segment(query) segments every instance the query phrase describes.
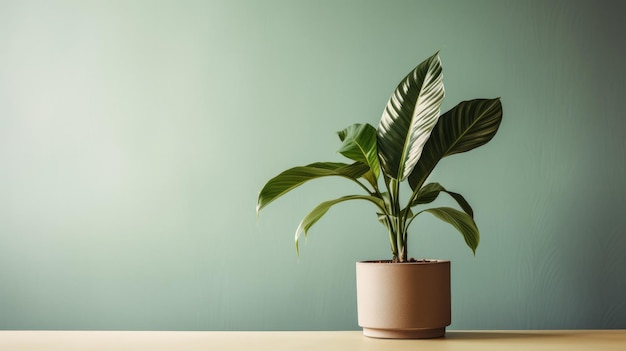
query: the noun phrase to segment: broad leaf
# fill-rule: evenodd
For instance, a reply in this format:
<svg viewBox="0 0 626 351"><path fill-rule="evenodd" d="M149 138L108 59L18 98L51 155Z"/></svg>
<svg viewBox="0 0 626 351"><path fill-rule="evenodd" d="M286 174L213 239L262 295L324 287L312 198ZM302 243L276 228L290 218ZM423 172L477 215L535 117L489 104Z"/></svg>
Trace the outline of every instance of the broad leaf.
<svg viewBox="0 0 626 351"><path fill-rule="evenodd" d="M472 250L474 254L479 243L480 237L478 228L472 217L465 213L449 207L442 207L438 208L435 208L424 210L434 215L440 219L454 226L462 235L468 247Z"/></svg>
<svg viewBox="0 0 626 351"><path fill-rule="evenodd" d="M376 135L376 129L369 124L355 124L338 132L337 133L340 139L343 143L338 152L350 159L367 164L370 168L375 180L379 178L380 168L377 152Z"/></svg>
<svg viewBox="0 0 626 351"><path fill-rule="evenodd" d="M356 195L349 195L337 199L326 201L316 207L307 215L303 218L298 227L295 234L296 251L299 252L299 245L298 245L301 233L304 233L305 238L309 230L333 205L350 200L366 200L375 204L380 210L384 209L385 205L383 200L374 196Z"/></svg>
<svg viewBox="0 0 626 351"><path fill-rule="evenodd" d="M305 166L295 167L287 170L281 173L267 182L259 194L257 202L257 214L263 208L276 199L308 181L322 177L333 176L341 176L355 181L369 171L369 167L365 164L358 162L351 164L328 162L320 162Z"/></svg>
<svg viewBox="0 0 626 351"><path fill-rule="evenodd" d="M401 181L407 178L412 171L421 156L424 145L428 139L440 115L440 108L444 95L442 68L438 53L421 63L401 81L390 98L384 111L378 127L377 139L378 151L382 169L388 177Z"/></svg>
<svg viewBox="0 0 626 351"><path fill-rule="evenodd" d="M499 98L494 99L479 99L462 102L441 116L431 134L430 138L424 147L421 157L409 178L409 183L414 190L422 185L437 163L444 157L458 153L465 152L485 144L495 136L502 119L502 106Z"/></svg>
<svg viewBox="0 0 626 351"><path fill-rule="evenodd" d="M467 214L473 217L473 211L469 203L465 200L463 196L457 193L448 191L442 186L438 183L429 183L421 188L418 192L416 197L411 206L430 203L434 201L438 196L440 192L444 192L450 195L459 205Z"/></svg>

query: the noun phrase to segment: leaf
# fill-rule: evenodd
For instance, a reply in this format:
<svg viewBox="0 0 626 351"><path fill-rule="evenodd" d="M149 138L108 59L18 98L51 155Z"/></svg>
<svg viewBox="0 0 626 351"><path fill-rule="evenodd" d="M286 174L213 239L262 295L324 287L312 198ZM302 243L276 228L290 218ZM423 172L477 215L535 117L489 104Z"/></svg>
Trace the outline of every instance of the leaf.
<svg viewBox="0 0 626 351"><path fill-rule="evenodd" d="M425 145L421 156L415 168L409 177L409 183L414 190L424 182L438 162L444 157L458 153L465 152L485 144L495 136L502 119L502 106L499 98L494 99L478 99L462 102L441 116L431 134L430 138Z"/></svg>
<svg viewBox="0 0 626 351"><path fill-rule="evenodd" d="M284 171L267 182L259 194L257 202L257 214L263 208L276 199L308 181L322 177L333 176L341 176L355 181L369 171L369 167L365 164L358 162L351 164L328 162L319 162L305 166L295 167Z"/></svg>
<svg viewBox="0 0 626 351"><path fill-rule="evenodd" d="M479 243L480 237L478 228L472 217L465 213L449 207L439 207L441 208L424 209L440 219L454 226L463 236L468 247L472 250L474 255Z"/></svg>
<svg viewBox="0 0 626 351"><path fill-rule="evenodd" d="M319 219L325 215L330 208L336 204L347 201L360 199L369 201L374 203L379 209L384 210L385 205L383 200L377 197L362 195L351 195L347 196L344 196L340 198L323 202L316 207L302 219L296 231L295 236L296 251L299 252L299 242L300 236L303 231L306 238L308 231Z"/></svg>
<svg viewBox="0 0 626 351"><path fill-rule="evenodd" d="M343 143L338 152L350 159L367 164L370 168L375 180L379 178L380 168L377 152L376 135L376 129L369 124L353 124L353 125L338 132L337 133L340 139Z"/></svg>
<svg viewBox="0 0 626 351"><path fill-rule="evenodd" d="M442 68L438 53L437 53L421 63L401 81L390 98L384 111L378 127L377 140L379 157L382 169L388 177L402 181L409 176L421 156L424 145L428 139L440 115L440 108L444 95Z"/></svg>
<svg viewBox="0 0 626 351"><path fill-rule="evenodd" d="M469 203L465 200L463 196L457 193L448 191L442 186L438 183L429 183L421 188L418 192L416 197L411 206L430 203L434 201L438 196L440 192L444 192L450 195L459 205L467 214L473 217L473 211Z"/></svg>

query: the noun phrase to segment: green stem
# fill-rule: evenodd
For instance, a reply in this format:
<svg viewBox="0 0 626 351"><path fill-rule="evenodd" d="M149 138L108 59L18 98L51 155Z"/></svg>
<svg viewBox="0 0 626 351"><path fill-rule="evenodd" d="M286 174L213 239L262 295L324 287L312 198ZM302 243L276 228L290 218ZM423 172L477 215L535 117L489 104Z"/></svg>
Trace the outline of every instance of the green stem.
<svg viewBox="0 0 626 351"><path fill-rule="evenodd" d="M393 230L395 238L396 246L396 254L397 258L400 262L404 262L406 259L406 248L404 232L404 224L403 217L400 205L400 183L397 179L392 179L390 183L390 197L392 206Z"/></svg>
<svg viewBox="0 0 626 351"><path fill-rule="evenodd" d="M387 204L388 208L385 212L387 219L387 226L389 238L393 259L393 261L397 261L398 253L397 239L395 233L394 209L393 202L394 204L392 186L392 179L384 175L383 174L384 185L387 190L389 202ZM382 195L381 193L381 198L385 198Z"/></svg>
<svg viewBox="0 0 626 351"><path fill-rule="evenodd" d="M373 195L377 192L377 190L375 187L373 192L364 184L357 179L352 178L348 177L344 177L347 179L352 180L355 182L368 193L368 194Z"/></svg>

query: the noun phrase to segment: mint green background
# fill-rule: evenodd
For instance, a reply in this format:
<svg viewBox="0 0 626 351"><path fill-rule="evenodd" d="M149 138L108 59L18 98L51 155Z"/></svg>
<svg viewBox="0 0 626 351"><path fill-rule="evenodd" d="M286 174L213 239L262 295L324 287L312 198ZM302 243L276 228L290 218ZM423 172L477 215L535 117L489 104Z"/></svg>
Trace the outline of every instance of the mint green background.
<svg viewBox="0 0 626 351"><path fill-rule="evenodd" d="M447 93L444 111L464 99L502 97L505 115L497 137L483 148L444 160L431 178L464 195L474 207L483 239L474 258L455 229L425 214L413 224L410 243L411 256L452 259L453 329L626 328L626 149L623 104L626 97L624 1L260 1L0 1L0 329L301 330L357 329L354 271L355 261L390 257L386 234L368 203L338 205L315 226L297 258L292 236L301 217L320 201L359 190L341 179L310 183L255 216L255 199L263 183L283 169L316 161L340 161L336 131L356 122L377 123L386 101L400 79L419 62L440 49Z"/></svg>

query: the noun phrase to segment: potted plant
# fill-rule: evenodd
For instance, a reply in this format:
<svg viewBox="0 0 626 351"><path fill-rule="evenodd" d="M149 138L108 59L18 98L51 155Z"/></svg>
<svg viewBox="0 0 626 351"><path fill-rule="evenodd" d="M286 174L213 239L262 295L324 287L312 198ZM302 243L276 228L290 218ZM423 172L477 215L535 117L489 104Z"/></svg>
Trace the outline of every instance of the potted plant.
<svg viewBox="0 0 626 351"><path fill-rule="evenodd" d="M339 176L357 183L363 190L363 194L348 195L321 203L302 219L295 233L296 252L302 233L306 236L310 228L335 204L353 200L366 200L375 206L377 219L387 228L392 256L390 260L357 262L357 289L358 321L366 336L389 338L426 338L443 336L450 321L450 262L444 260L410 259L407 252L408 228L418 215L427 212L452 225L459 231L474 254L479 242L479 231L473 217L473 210L462 195L448 190L436 182L425 183L433 169L443 157L468 151L485 144L496 135L502 116L502 107L499 98L464 101L440 116L440 108L444 95L440 55L436 53L412 70L399 84L390 98L377 128L367 124L355 124L336 133L342 143L339 152L353 162L321 162L288 169L267 182L258 196L257 213L271 202L308 181L322 177ZM461 210L449 207L422 208L437 198L442 193L449 195L458 205Z"/></svg>

